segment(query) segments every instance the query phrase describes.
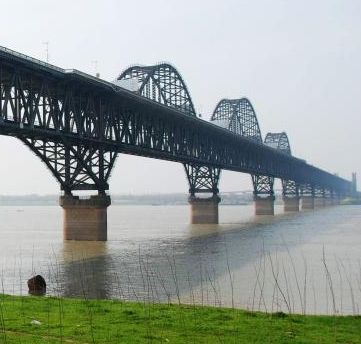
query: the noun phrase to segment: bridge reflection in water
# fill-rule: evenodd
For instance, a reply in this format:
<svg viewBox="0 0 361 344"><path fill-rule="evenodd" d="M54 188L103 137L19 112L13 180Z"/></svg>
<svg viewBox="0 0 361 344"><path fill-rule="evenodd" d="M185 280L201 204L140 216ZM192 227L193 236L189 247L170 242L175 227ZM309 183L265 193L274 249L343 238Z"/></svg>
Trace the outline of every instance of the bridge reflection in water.
<svg viewBox="0 0 361 344"><path fill-rule="evenodd" d="M107 82L76 70L65 70L7 49L0 47L0 134L17 137L44 162L59 183L65 194L59 199L64 211L64 239L107 241L107 209L111 202L106 192L109 188L108 181L118 153L123 153L179 162L184 165L189 185L189 199L192 223L218 223L218 205L220 201L218 186L222 168L252 175L256 215L270 215L274 214L274 178L282 179L285 211L298 211L300 197L304 209L313 209L315 205L336 204L340 198L352 192L351 183L292 156L288 138L284 132L267 134L263 141L254 109L249 100L245 98L220 100L208 122L198 118L189 92L181 76L173 66L164 63L153 66L133 66L122 72L115 82ZM80 190L93 190L98 192L88 199L81 199L73 193Z"/></svg>
<svg viewBox="0 0 361 344"><path fill-rule="evenodd" d="M275 216L254 216L252 205L246 206L221 206L220 211L221 225L187 225L184 220L188 210L186 206L153 207L149 206L113 206L109 208L110 229L109 242L63 241L57 229L60 225L61 209L57 207L24 207L20 218L16 207L0 207L0 216L2 223L0 246L0 284L4 293L13 294L27 294L26 280L33 274L42 274L48 283L48 295L99 297L135 300L149 299L178 302L178 294L181 301L232 306L232 290L230 282L230 272L233 280L233 301L236 306L266 310L270 311L272 304L274 310L285 305L276 287L270 261L283 292L288 295L295 312L303 312L290 257L295 265L299 286L306 284L306 294L307 312L332 312L332 295L327 291L328 281L322 261L324 248L328 268L331 275L338 310L344 314L353 312L352 299L358 302L361 292L358 287L361 276L359 266L361 237L360 226L361 214L359 206L328 207L315 211L284 214L281 206L275 205ZM353 295L350 290L348 278L353 289ZM143 217L135 216L141 210ZM254 287L257 293L253 297Z"/></svg>
<svg viewBox="0 0 361 344"><path fill-rule="evenodd" d="M189 227L188 236L181 236L181 232L187 232L183 226L175 224L174 233L167 236L167 231L163 228L157 230L155 226L156 220L149 226L145 225L137 230L133 240L126 239L125 243L110 240L108 243L64 243L64 255L67 259L60 266L64 284L61 288L61 295L72 296L103 297L127 300L190 303L241 307L271 311L282 310L287 311L286 305L276 286L274 273L283 292L287 294L293 312L323 313L332 312L331 294L326 292L327 282L322 260L322 250L325 246L327 263L332 275L337 306L341 313L352 314L352 296L345 285L340 284L340 279L350 278L357 294L358 264L359 252L353 243L361 240L357 227L359 222L359 207L350 207L326 208L317 212L309 212L292 215L280 213L274 217L270 216L259 218L251 217L251 207L245 207L244 212L250 215L241 225L231 224L226 226L212 225L206 227L207 234L197 224ZM302 296L297 295L297 281L302 289ZM235 208L225 207L229 217ZM152 234L140 233L143 227L145 231L150 227ZM347 256L347 266L342 267ZM183 208L175 207L179 212ZM156 214L160 211L157 206Z"/></svg>

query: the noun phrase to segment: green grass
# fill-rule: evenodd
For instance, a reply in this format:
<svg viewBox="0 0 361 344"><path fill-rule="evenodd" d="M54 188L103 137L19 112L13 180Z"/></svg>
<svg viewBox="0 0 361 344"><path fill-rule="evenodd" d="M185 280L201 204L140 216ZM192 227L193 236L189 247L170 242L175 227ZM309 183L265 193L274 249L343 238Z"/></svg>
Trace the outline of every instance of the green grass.
<svg viewBox="0 0 361 344"><path fill-rule="evenodd" d="M355 316L342 317L312 316L255 313L239 310L220 308L178 305L148 304L101 300L86 301L86 300L43 297L19 297L0 295L0 343L42 344L47 343L195 343L315 343L361 343L361 317ZM31 325L32 320L40 321L42 325Z"/></svg>

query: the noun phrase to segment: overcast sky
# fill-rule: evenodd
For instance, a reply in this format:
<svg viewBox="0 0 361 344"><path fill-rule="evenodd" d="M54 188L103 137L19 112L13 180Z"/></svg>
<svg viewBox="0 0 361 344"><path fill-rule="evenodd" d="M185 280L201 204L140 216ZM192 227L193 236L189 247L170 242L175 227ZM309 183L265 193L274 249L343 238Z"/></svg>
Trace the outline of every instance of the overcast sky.
<svg viewBox="0 0 361 344"><path fill-rule="evenodd" d="M98 69L103 79L112 80L129 65L134 63L151 64L161 61L171 62L181 73L187 84L197 110L207 118L221 98L249 97L256 110L263 137L269 132L286 131L290 138L293 154L317 166L350 179L352 171L356 171L361 178L361 0L309 0L297 1L263 0L224 0L220 1L204 0L151 0L132 1L100 0L53 1L49 0L0 0L0 45L45 60L46 55L44 42L49 42L50 63L66 68L75 68L94 75L95 71L94 60L98 61ZM110 181L111 193L121 193L186 192L188 187L182 165L120 154ZM43 163L16 139L0 137L0 194L57 193L60 187ZM250 175L224 171L220 183L221 192L251 189Z"/></svg>

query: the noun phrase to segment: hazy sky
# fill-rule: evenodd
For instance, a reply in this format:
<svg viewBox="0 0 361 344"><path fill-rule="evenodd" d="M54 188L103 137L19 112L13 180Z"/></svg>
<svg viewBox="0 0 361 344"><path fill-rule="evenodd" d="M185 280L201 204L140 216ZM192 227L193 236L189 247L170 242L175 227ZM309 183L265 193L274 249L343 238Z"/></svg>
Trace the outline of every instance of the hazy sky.
<svg viewBox="0 0 361 344"><path fill-rule="evenodd" d="M0 26L0 45L46 60L44 41L49 41L50 62L65 68L73 68L95 74L94 60L98 60L98 69L103 79L112 80L129 65L134 63L151 64L161 61L171 62L181 73L187 84L197 110L207 118L221 98L236 98L247 95L255 107L263 136L269 131L286 131L289 135L294 155L305 159L312 164L350 179L353 170L361 177L361 0L309 0L297 1L263 0L234 1L190 0L175 1L69 0L56 1L48 0L0 0L1 17ZM120 154L109 184L113 193L187 192L188 188L182 164L172 163ZM16 139L0 137L0 194L57 193L60 187L43 163ZM250 189L250 176L243 174L224 171L220 183L221 192Z"/></svg>

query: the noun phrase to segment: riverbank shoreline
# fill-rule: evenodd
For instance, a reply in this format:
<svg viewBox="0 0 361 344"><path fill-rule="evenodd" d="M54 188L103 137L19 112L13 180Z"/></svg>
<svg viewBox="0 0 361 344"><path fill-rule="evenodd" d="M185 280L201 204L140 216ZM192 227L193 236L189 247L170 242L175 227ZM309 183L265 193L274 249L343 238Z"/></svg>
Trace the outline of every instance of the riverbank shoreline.
<svg viewBox="0 0 361 344"><path fill-rule="evenodd" d="M341 316L289 315L280 312L269 314L229 308L222 308L177 304L140 303L106 300L97 300L25 296L12 296L0 294L0 343L10 344L15 343L109 343L247 343L261 343L265 342L286 343L361 343L361 316Z"/></svg>

